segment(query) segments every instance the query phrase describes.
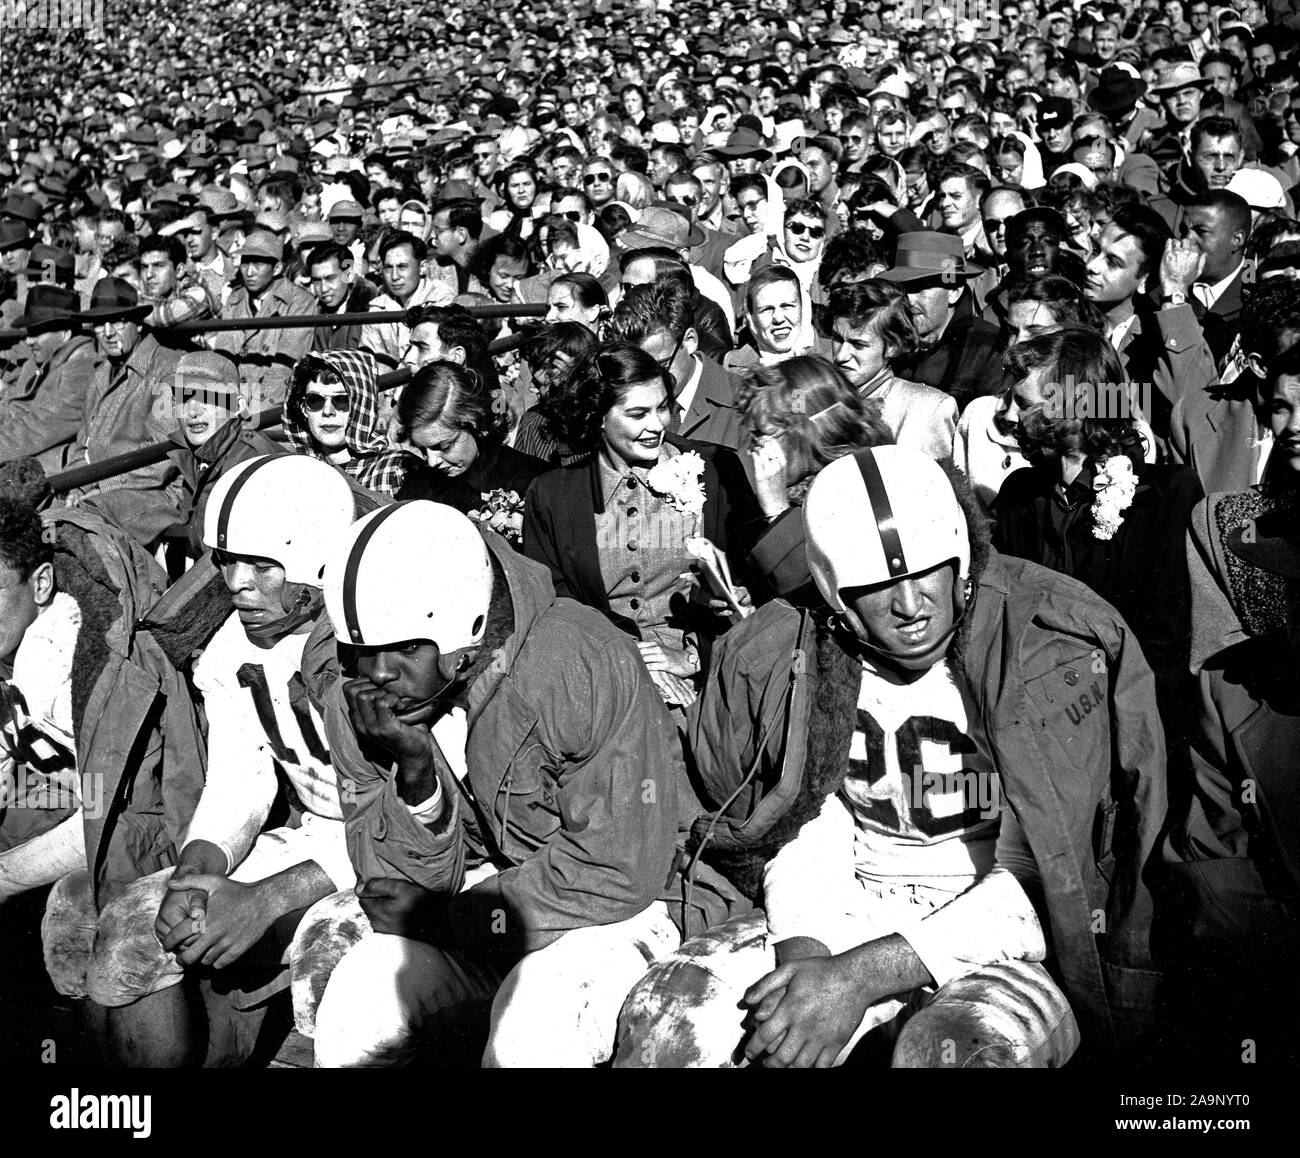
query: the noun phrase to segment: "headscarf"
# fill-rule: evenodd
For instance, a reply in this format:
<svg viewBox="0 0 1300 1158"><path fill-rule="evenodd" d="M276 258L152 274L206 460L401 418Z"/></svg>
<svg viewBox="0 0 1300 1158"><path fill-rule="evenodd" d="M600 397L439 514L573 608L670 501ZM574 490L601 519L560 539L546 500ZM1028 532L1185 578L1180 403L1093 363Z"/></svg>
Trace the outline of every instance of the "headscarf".
<svg viewBox="0 0 1300 1158"><path fill-rule="evenodd" d="M409 455L389 445L379 419L378 364L371 353L359 349L311 352L298 364L284 407L283 424L288 439L296 452L327 460L327 455L317 447L307 426L302 404L307 385L318 371L326 368L342 381L350 401L345 430L345 445L351 457L338 467L363 486L386 495L395 495L404 481Z"/></svg>
<svg viewBox="0 0 1300 1158"><path fill-rule="evenodd" d="M1020 185L1027 190L1033 191L1043 188L1046 183L1041 155L1037 146L1024 131L1013 130L1009 135L1020 141L1025 147L1024 158Z"/></svg>

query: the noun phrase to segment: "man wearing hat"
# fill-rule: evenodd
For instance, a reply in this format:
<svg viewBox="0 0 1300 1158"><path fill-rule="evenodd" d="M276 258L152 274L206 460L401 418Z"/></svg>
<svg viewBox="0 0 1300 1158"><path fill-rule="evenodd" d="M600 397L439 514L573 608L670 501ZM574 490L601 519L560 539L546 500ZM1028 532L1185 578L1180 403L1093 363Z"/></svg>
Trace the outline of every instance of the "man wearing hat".
<svg viewBox="0 0 1300 1158"><path fill-rule="evenodd" d="M145 322L152 308L127 281L108 276L96 284L89 307L80 319L91 328L101 357L86 392L85 417L67 460L67 467L93 464L168 439L173 428L171 382L179 352L161 345ZM92 503L147 548L152 548L162 531L175 521L176 510L165 490L177 474L171 464L164 462L114 476L68 496Z"/></svg>
<svg viewBox="0 0 1300 1158"><path fill-rule="evenodd" d="M1144 104L1138 104L1148 87L1134 66L1125 63L1119 63L1103 69L1094 88L1088 95L1088 105L1108 119L1115 135L1123 140L1128 151L1135 149L1146 134L1155 130L1161 124L1158 115Z"/></svg>
<svg viewBox="0 0 1300 1158"><path fill-rule="evenodd" d="M0 220L0 268L13 279L13 294L16 299L25 295L27 287L27 272L31 249L36 240L31 236L25 223L16 219Z"/></svg>
<svg viewBox="0 0 1300 1158"><path fill-rule="evenodd" d="M175 496L178 510L174 525L180 530L175 539L181 546L180 554L196 560L205 550L201 539L204 513L212 487L223 474L248 458L285 453L284 447L250 425L248 400L241 390L239 367L227 354L205 350L183 354L176 363L173 384L174 425L168 436L177 448L169 453L169 462L179 476L179 493ZM183 569L183 564L172 567L172 551L169 544L169 571L175 574Z"/></svg>
<svg viewBox="0 0 1300 1158"><path fill-rule="evenodd" d="M766 148L757 130L747 125L736 128L728 137L724 145L713 147L708 151L724 162L733 177L758 172L761 162L771 159L772 153Z"/></svg>
<svg viewBox="0 0 1300 1158"><path fill-rule="evenodd" d="M254 414L284 401L294 364L310 350L314 334L311 328L285 328L218 331L210 336L210 347L231 354L240 364L241 380L247 389ZM249 234L240 252L240 285L233 290L223 312L226 318L249 318L316 314L316 302L310 293L284 278L283 243L272 233L256 229Z"/></svg>
<svg viewBox="0 0 1300 1158"><path fill-rule="evenodd" d="M22 457L35 457L48 474L63 469L67 454L82 428L87 391L101 361L92 338L79 329L79 302L74 292L49 284L31 284L27 292L22 313L15 321L15 328L26 329L31 360L24 366L6 400L0 403L0 463Z"/></svg>
<svg viewBox="0 0 1300 1158"><path fill-rule="evenodd" d="M894 366L898 377L934 387L954 397L959 411L974 397L997 392L1001 386L1001 335L997 327L976 317L967 284L983 275L984 269L967 261L961 237L927 230L899 235L894 265L878 276L905 291L911 303L920 339L920 349Z"/></svg>
<svg viewBox="0 0 1300 1158"><path fill-rule="evenodd" d="M1057 167L1070 161L1070 153L1073 143L1072 122L1074 111L1070 101L1060 97L1047 97L1039 104L1037 122L1042 141L1040 152L1044 175L1050 175Z"/></svg>
<svg viewBox="0 0 1300 1158"><path fill-rule="evenodd" d="M333 240L338 244L348 249L352 253L356 269L364 268L365 245L360 236L364 212L360 204L350 199L344 199L335 203L329 212L328 221Z"/></svg>
<svg viewBox="0 0 1300 1158"><path fill-rule="evenodd" d="M1191 155L1191 128L1200 115L1203 95L1211 85L1192 61L1173 61L1162 66L1152 90L1161 100L1165 114L1164 124L1152 131L1143 148L1167 173L1172 174L1179 164Z"/></svg>

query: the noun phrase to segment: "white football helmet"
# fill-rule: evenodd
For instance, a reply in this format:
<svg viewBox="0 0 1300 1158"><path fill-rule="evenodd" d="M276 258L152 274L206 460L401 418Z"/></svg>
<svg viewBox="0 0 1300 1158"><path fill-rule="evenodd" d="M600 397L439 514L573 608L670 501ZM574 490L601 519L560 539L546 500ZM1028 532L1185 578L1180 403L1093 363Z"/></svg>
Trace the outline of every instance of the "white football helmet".
<svg viewBox="0 0 1300 1158"><path fill-rule="evenodd" d="M957 591L963 590L969 578L971 553L966 517L942 468L931 456L912 448L886 445L860 450L830 463L818 474L807 492L804 508L808 562L821 595L837 613L845 613L842 589L888 583L927 571L948 560L956 562Z"/></svg>
<svg viewBox="0 0 1300 1158"><path fill-rule="evenodd" d="M207 547L233 554L269 558L281 565L288 581L320 587L322 569L328 550L354 520L355 504L351 485L337 469L305 454L264 455L239 463L220 478L214 486L204 513L203 542Z"/></svg>
<svg viewBox="0 0 1300 1158"><path fill-rule="evenodd" d="M324 569L324 601L338 640L358 646L382 646L408 640L431 640L444 654L482 642L492 593L492 571L488 547L472 521L452 507L421 499L382 507L359 520L335 546Z"/></svg>

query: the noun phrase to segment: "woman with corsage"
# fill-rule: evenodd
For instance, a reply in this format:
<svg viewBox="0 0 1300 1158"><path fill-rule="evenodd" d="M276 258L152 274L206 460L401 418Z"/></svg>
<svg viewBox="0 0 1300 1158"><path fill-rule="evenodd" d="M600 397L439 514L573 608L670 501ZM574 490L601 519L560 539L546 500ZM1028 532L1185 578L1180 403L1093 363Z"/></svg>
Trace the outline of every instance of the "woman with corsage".
<svg viewBox="0 0 1300 1158"><path fill-rule="evenodd" d="M397 408L398 438L405 449L423 462L411 464L397 499L428 499L449 505L497 531L517 546L521 537L523 498L534 478L548 469L546 462L505 446L506 416L499 392L495 396L472 369L450 362L432 362L419 369L403 391Z"/></svg>
<svg viewBox="0 0 1300 1158"><path fill-rule="evenodd" d="M1120 362L1111 343L1093 329L1067 326L1014 345L1004 357L1011 398L1007 418L1015 421L1018 441L1030 465L1008 475L993 503L993 541L998 550L1036 562L1076 578L1112 604L1132 628L1154 673L1171 755L1185 732L1186 697L1189 691L1190 587L1185 541L1191 514L1203 491L1191 467L1147 464L1138 413ZM1076 671L1077 686L1066 689L1073 699L1085 698L1096 672Z"/></svg>
<svg viewBox="0 0 1300 1158"><path fill-rule="evenodd" d="M566 444L584 457L539 477L526 496L523 551L550 568L557 593L594 607L640 641L641 655L666 704L684 707L692 703L711 640L730 624L720 592L694 568L699 558L716 550L726 560L735 588L744 588L740 568L750 537L763 523L738 458L729 450L669 435L672 379L661 365L638 347L617 342L592 352L575 365L565 396L557 401L551 422ZM735 592L743 606L749 597L743 589Z"/></svg>

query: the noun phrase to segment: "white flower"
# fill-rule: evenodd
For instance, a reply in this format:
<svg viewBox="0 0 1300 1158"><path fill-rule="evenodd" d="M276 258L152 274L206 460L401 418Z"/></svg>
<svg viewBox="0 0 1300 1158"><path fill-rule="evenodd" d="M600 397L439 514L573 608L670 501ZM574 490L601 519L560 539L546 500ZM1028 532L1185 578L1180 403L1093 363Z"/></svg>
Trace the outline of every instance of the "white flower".
<svg viewBox="0 0 1300 1158"><path fill-rule="evenodd" d="M697 516L702 513L706 498L702 480L705 464L698 452L690 451L660 461L646 476L646 485L656 494L667 499L669 503L675 510Z"/></svg>
<svg viewBox="0 0 1300 1158"><path fill-rule="evenodd" d="M1123 514L1132 504L1137 484L1131 461L1126 455L1115 455L1105 461L1095 475L1094 484L1096 495L1091 511L1094 522L1092 533L1098 540L1111 540L1117 532L1123 520Z"/></svg>

